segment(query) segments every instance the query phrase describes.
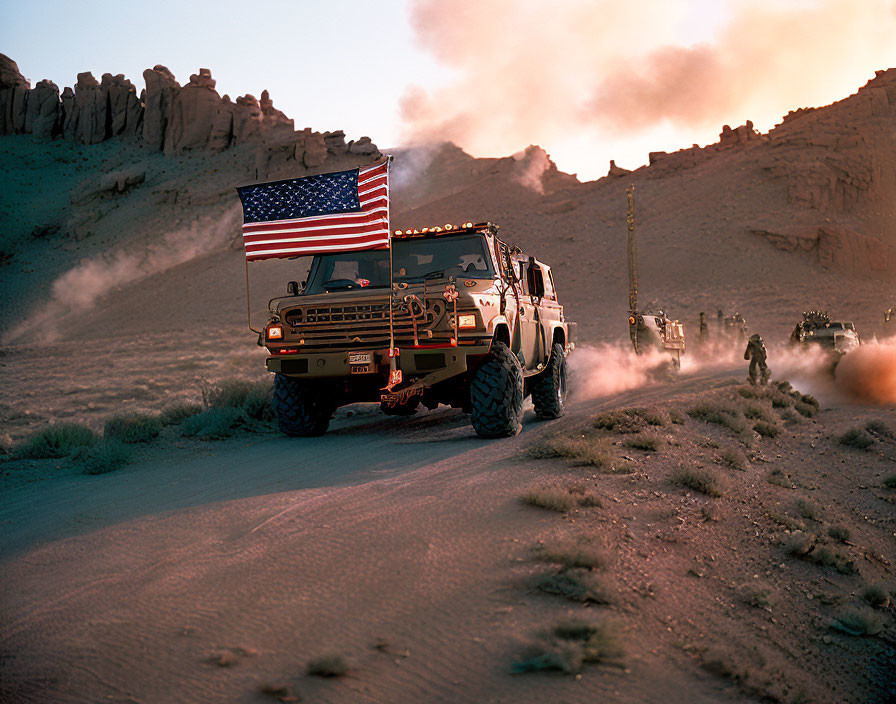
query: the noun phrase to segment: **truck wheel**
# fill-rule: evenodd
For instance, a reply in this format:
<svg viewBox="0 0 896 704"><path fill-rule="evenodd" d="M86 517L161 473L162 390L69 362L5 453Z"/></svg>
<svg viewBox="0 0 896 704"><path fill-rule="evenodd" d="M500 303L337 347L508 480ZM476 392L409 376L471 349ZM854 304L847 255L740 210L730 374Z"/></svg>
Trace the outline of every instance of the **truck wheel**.
<svg viewBox="0 0 896 704"><path fill-rule="evenodd" d="M523 400L523 375L519 360L506 345L500 342L494 342L489 359L479 367L473 376L470 385L471 419L474 430L480 437L493 438L514 436L520 432Z"/></svg>
<svg viewBox="0 0 896 704"><path fill-rule="evenodd" d="M307 436L319 436L326 432L334 409L325 399L325 395L319 390L293 378L280 374L275 375L273 404L279 428L285 435L302 437Z"/></svg>
<svg viewBox="0 0 896 704"><path fill-rule="evenodd" d="M563 346L556 342L552 348L550 359L547 366L535 380L531 388L531 394L535 412L539 417L547 419L557 418L562 415L566 400L568 390L567 377L567 364Z"/></svg>

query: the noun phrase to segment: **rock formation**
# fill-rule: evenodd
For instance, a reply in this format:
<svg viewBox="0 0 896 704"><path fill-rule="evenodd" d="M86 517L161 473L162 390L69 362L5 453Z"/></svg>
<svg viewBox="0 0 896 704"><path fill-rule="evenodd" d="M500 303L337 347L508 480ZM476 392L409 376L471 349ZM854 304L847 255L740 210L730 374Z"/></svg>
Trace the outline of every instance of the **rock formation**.
<svg viewBox="0 0 896 704"><path fill-rule="evenodd" d="M267 90L262 91L260 100L248 94L231 101L229 96L219 96L209 69L201 68L182 88L167 67L158 65L143 72L146 90L138 97L134 85L122 75L103 74L99 83L90 72L79 73L74 87L65 87L61 94L54 83L43 79L31 90L29 81L21 75L15 62L0 53L0 136L10 134L30 134L39 139L61 138L91 145L111 139L131 139L151 150L169 154L199 150L221 151L244 144L254 144L256 149L256 171L260 179L297 161L307 168L319 168L330 157L349 155L375 159L381 155L369 136L346 144L344 132L317 133L308 128L295 132L293 120L275 107Z"/></svg>

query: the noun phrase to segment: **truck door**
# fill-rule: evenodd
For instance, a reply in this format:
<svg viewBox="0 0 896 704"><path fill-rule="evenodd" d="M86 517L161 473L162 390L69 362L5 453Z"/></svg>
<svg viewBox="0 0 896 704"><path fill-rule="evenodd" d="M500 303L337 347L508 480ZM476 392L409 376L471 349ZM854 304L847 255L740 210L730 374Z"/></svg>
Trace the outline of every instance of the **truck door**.
<svg viewBox="0 0 896 704"><path fill-rule="evenodd" d="M535 302L537 298L535 289L527 268L528 264L526 260L517 260L513 261L519 276L520 298L520 326L521 350L524 360L524 367L528 369L535 369L543 360L543 354L540 350L541 346L541 324Z"/></svg>

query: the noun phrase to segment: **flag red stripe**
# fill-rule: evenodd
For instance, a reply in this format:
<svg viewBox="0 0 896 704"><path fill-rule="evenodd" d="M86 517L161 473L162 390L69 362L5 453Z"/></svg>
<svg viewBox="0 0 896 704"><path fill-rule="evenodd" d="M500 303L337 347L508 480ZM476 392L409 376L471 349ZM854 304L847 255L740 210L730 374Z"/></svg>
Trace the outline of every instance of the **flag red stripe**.
<svg viewBox="0 0 896 704"><path fill-rule="evenodd" d="M291 246L269 247L257 250L247 250L246 255L249 260L274 256L284 257L345 251L357 251L369 249L379 249L388 248L389 240L384 237L376 237L371 239L361 240L340 246L335 246L327 242L312 243L301 246Z"/></svg>
<svg viewBox="0 0 896 704"><path fill-rule="evenodd" d="M369 233L361 233L345 237L338 240L333 240L329 238L313 238L294 241L287 239L272 243L246 243L247 251L256 252L274 249L305 249L317 246L323 241L330 243L333 247L348 248L357 243L369 243L377 240L382 241L386 239L385 234L381 232L371 232Z"/></svg>
<svg viewBox="0 0 896 704"><path fill-rule="evenodd" d="M347 225L322 232L318 229L304 230L305 229L284 230L268 233L260 233L244 234L244 242L247 244L305 239L323 239L327 238L342 239L355 233L365 234L379 231L386 232L384 224L378 221L359 225Z"/></svg>
<svg viewBox="0 0 896 704"><path fill-rule="evenodd" d="M243 225L243 233L261 230L268 230L289 229L298 225L306 229L317 227L323 228L331 224L341 224L355 222L364 223L376 218L385 218L387 207L387 198L382 197L371 203L370 206L361 211L350 213L341 213L322 216L264 222L247 223Z"/></svg>

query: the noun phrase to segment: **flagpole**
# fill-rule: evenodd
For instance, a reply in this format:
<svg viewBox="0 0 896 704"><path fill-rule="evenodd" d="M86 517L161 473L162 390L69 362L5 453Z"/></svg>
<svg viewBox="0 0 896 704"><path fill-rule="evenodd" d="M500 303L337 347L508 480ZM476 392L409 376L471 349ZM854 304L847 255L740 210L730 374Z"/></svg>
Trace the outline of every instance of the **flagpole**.
<svg viewBox="0 0 896 704"><path fill-rule="evenodd" d="M248 257L245 260L245 271L247 306L247 316L248 326L251 331L260 334L260 331L252 327L251 322L251 313L250 290L249 278Z"/></svg>
<svg viewBox="0 0 896 704"><path fill-rule="evenodd" d="M397 369L397 360L395 356L394 320L393 313L394 279L392 243L391 208L391 197L387 191L387 217L388 239L390 284L389 289L389 321L390 343L389 353L390 363L390 377L388 385L392 384L394 373ZM392 155L387 155L386 167L387 175L386 183L388 188L390 188L390 182L389 173L392 160Z"/></svg>

